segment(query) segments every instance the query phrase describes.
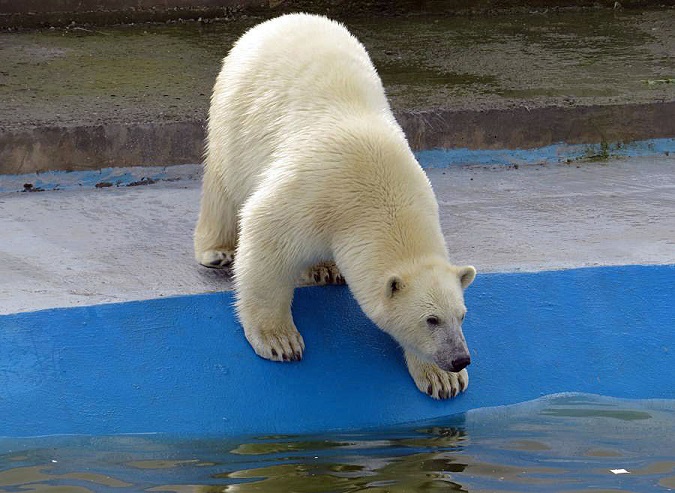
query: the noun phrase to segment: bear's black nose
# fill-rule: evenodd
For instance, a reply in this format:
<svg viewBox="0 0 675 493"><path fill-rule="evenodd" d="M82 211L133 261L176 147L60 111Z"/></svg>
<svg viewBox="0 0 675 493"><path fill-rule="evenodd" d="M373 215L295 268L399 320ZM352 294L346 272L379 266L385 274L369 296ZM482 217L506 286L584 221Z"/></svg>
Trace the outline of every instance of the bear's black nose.
<svg viewBox="0 0 675 493"><path fill-rule="evenodd" d="M471 361L469 356L465 356L467 357L461 357L456 359L452 361L453 370L454 372L458 372L460 371L469 365Z"/></svg>

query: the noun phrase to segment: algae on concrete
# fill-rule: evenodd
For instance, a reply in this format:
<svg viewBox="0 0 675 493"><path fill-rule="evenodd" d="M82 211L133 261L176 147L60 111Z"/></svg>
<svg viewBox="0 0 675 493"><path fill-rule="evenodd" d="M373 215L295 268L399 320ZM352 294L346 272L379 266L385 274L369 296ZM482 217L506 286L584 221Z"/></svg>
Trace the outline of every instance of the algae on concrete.
<svg viewBox="0 0 675 493"><path fill-rule="evenodd" d="M675 75L675 10L666 9L637 12L607 10L565 13L538 13L488 17L408 17L377 19L356 19L346 24L366 45L383 79L395 111L496 108L636 103L675 100L675 84L645 84L644 80L669 80ZM155 123L200 120L206 117L211 89L222 58L236 38L261 19L248 18L230 22L145 25L104 28L28 31L0 34L0 129L36 125L89 125L105 123Z"/></svg>

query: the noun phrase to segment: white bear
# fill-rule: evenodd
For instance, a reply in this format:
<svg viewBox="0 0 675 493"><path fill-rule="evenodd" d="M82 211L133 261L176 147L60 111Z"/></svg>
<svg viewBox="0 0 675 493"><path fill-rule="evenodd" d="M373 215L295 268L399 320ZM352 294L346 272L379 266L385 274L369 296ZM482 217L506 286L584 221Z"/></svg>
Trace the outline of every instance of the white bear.
<svg viewBox="0 0 675 493"><path fill-rule="evenodd" d="M200 215L194 237L196 259L206 267L233 267L238 315L248 341L259 356L276 361L299 361L306 346L291 317L291 303L296 281L346 282L366 316L402 346L409 371L419 389L437 399L450 398L468 386L469 353L461 327L466 310L462 291L475 279L474 267L451 265L440 225L437 202L426 174L418 164L388 104L382 83L364 47L340 24L320 16L293 13L257 25L240 38L225 59L211 99Z"/></svg>

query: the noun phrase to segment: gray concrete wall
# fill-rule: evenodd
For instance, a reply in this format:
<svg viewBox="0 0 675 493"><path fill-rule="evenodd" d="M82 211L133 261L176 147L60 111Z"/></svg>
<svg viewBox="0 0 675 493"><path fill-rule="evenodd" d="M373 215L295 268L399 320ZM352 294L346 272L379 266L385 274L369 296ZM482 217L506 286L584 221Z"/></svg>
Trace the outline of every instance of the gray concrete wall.
<svg viewBox="0 0 675 493"><path fill-rule="evenodd" d="M181 19L214 18L229 17L246 10L267 7L267 0L130 0L51 0L47 1L35 0L0 0L0 28L28 28L54 26L59 27L72 24L101 25L108 25L150 22L162 22Z"/></svg>
<svg viewBox="0 0 675 493"><path fill-rule="evenodd" d="M228 7L255 4L260 5L269 3L265 0L144 0L1 0L0 5L0 13L27 13L32 12L37 13L60 12L81 12L101 10L132 10L155 9L159 10L177 8Z"/></svg>
<svg viewBox="0 0 675 493"><path fill-rule="evenodd" d="M509 10L526 11L534 9L617 7L615 0L392 0L0 0L0 28L62 26L72 24L104 25L149 22L162 22L181 19L204 19L236 17L243 14L274 15L289 11L303 11L327 14L338 18L362 15L390 15L427 12L455 14L504 12ZM623 8L672 5L674 0L621 0L618 4Z"/></svg>
<svg viewBox="0 0 675 493"><path fill-rule="evenodd" d="M163 124L136 124L128 125L112 124L89 126L57 127L45 127L39 126L10 130L0 128L0 174L20 174L56 170L79 170L112 167L167 164L192 164L200 162L203 149L204 131L202 122L175 122Z"/></svg>
<svg viewBox="0 0 675 493"><path fill-rule="evenodd" d="M578 107L570 108L549 107L528 109L518 108L507 110L457 111L452 110L398 113L397 117L415 150L456 147L474 149L535 148L561 142L573 144L578 143L618 142L672 137L675 133L675 102L668 103ZM200 162L203 150L204 121L189 121L158 124L149 123L51 127L39 126L0 130L0 174L22 174L52 170L81 170L113 167L188 164Z"/></svg>

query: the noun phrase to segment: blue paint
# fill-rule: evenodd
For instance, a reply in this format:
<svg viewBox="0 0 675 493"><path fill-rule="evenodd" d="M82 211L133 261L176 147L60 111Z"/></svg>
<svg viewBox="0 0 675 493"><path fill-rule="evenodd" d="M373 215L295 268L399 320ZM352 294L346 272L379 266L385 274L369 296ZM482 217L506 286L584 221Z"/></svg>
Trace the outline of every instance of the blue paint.
<svg viewBox="0 0 675 493"><path fill-rule="evenodd" d="M459 165L510 165L545 164L564 163L596 158L606 153L610 158L627 158L660 155L675 153L675 139L668 138L633 142L608 144L603 150L603 144L567 144L561 143L535 149L508 149L490 150L456 149L437 149L420 151L415 154L424 168L442 168Z"/></svg>
<svg viewBox="0 0 675 493"><path fill-rule="evenodd" d="M0 317L0 436L33 436L53 434L108 434L158 432L202 435L221 434L296 433L383 426L443 416L483 407L516 403L559 392L575 391L629 398L675 398L675 266L625 266L532 273L480 275L467 292L468 314L464 330L473 355L469 391L453 401L435 402L418 391L407 373L399 348L365 318L345 287L306 288L297 290L293 314L307 345L305 360L296 364L271 363L254 356L232 312L232 293L208 294L126 303L41 311Z"/></svg>
<svg viewBox="0 0 675 493"><path fill-rule="evenodd" d="M535 149L507 149L493 150L453 149L436 149L419 151L415 153L423 168L441 168L460 165L501 165L550 164L581 160L600 156L605 152L612 158L625 158L675 154L675 139L669 138L621 143L614 143L603 149L601 144L579 144L573 145L561 143ZM93 171L56 171L19 175L0 175L0 192L9 192L24 191L24 184L31 184L34 190L64 190L100 188L121 187L165 181L190 180L200 175L200 165L179 165L166 167L107 168Z"/></svg>
<svg viewBox="0 0 675 493"><path fill-rule="evenodd" d="M35 192L44 191L90 189L97 188L113 188L146 185L167 181L192 180L200 176L201 170L200 165L177 165L166 167L159 166L153 167L107 168L98 170L76 171L50 171L19 175L0 175L0 192L31 191ZM30 184L30 190L26 190L26 184Z"/></svg>

